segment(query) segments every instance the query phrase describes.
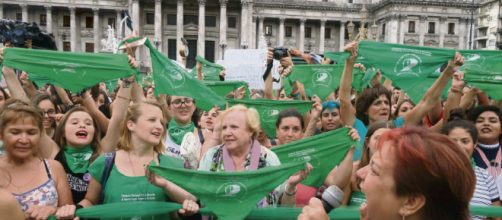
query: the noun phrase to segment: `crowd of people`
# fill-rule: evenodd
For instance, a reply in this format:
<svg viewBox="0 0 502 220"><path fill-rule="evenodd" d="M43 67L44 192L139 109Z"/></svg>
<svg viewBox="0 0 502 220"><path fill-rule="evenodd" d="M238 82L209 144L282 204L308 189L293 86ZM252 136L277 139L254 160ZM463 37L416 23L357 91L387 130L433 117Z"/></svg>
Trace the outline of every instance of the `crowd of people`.
<svg viewBox="0 0 502 220"><path fill-rule="evenodd" d="M143 217L149 219L208 219L213 217L201 215L198 210L205 205L193 193L145 169L149 165L214 172L243 172L280 165L281 161L271 149L310 137L348 127L348 136L362 144L361 149L352 145L339 164L330 164L332 168L321 186L315 187L301 184L315 168L309 163L259 201L256 207L303 207L299 219L327 219L330 210L339 206L359 206L362 219L487 219L483 216L471 216L468 205L501 206L502 183L501 100L493 100L481 90L468 86L462 79L463 73L458 69L465 61L459 52L443 67L442 72L418 103L411 101L404 88L382 79L382 72L377 72L370 84L357 94L352 87L354 68L365 71L365 66L355 61L358 56L358 42L350 42L344 49L351 54L343 63L335 63L326 58L315 64L311 55L292 49L280 61L279 73L282 79L292 73L292 56L300 56L311 65L345 65L338 88L333 88L331 95L322 99L314 94L309 94L298 81L293 93L289 93L283 88L273 91L272 84L274 80L269 67L264 75L264 88L252 91L252 97L279 100L302 99L313 103L311 109L305 115L293 107L280 112L275 123L275 137L267 136L262 127L259 114L255 109L240 105L225 108L218 106L206 111L197 108L197 100L192 97L164 94L155 96L155 83L141 87L134 76L121 79L116 88L107 88L103 82L78 94L50 84L38 85L31 81L29 73L3 66L2 71L7 88L0 88L0 219L46 219L54 215L59 219L75 219L76 210L102 204L121 203L139 201L167 201L181 204L182 208L175 212ZM227 94L227 98L245 98L245 91L241 87ZM196 68L198 80L204 80L204 70L199 62ZM267 63L272 64L274 57L272 47L267 52ZM129 60L131 68L137 68L138 63L130 53ZM0 49L0 59L10 44L4 41L4 48ZM448 92L447 98L441 96L446 88ZM219 78L224 81L224 69Z"/></svg>

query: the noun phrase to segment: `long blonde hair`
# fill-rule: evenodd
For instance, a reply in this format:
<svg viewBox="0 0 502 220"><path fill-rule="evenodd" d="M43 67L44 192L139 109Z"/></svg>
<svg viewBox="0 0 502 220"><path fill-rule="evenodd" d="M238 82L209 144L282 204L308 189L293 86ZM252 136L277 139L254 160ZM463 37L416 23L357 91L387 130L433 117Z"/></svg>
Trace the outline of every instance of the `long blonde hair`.
<svg viewBox="0 0 502 220"><path fill-rule="evenodd" d="M121 149L127 151L131 150L132 148L131 138L132 134L131 130L129 130L127 126L127 122L130 121L136 123L138 119L142 114L141 109L140 111L141 106L145 105L149 105L157 107L162 111L162 107L159 103L152 101L145 101L138 103L136 103L129 107L127 112L126 117L122 124L120 128L120 136L118 144L116 149ZM163 141L165 138L166 133L164 129L161 135L161 139L160 143L154 146L154 151L160 154L164 152L164 145ZM162 121L164 126L166 125L166 121L164 111L162 115L163 119Z"/></svg>

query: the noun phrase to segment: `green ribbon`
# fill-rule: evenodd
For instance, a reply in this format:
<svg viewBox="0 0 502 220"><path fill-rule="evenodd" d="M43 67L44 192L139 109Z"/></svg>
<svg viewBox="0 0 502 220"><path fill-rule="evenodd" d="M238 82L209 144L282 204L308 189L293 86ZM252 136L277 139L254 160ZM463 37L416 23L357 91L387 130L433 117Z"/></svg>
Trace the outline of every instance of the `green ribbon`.
<svg viewBox="0 0 502 220"><path fill-rule="evenodd" d="M181 145L181 143L184 137L187 132L193 132L195 127L193 122L188 123L190 124L184 125L180 125L175 121L177 120L172 119L168 124L168 132L170 137L172 141L179 145Z"/></svg>
<svg viewBox="0 0 502 220"><path fill-rule="evenodd" d="M68 166L73 173L84 173L86 172L89 165L89 161L93 153L92 147L90 145L86 145L88 146L78 148L70 146L65 146L64 151L64 155Z"/></svg>

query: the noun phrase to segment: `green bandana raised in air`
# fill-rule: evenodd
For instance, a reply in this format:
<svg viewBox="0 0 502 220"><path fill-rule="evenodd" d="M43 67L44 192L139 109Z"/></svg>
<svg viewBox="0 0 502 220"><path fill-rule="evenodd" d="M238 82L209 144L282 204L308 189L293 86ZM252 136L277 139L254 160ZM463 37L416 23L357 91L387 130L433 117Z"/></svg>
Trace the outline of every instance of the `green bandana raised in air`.
<svg viewBox="0 0 502 220"><path fill-rule="evenodd" d="M360 61L368 68L374 67L381 70L382 74L393 82L393 84L400 87L406 91L406 92L415 103L419 102L424 94L441 74L439 70L441 66L453 58L455 54L454 50L426 47L383 43L368 41L361 41L359 44L359 54L365 58Z"/></svg>
<svg viewBox="0 0 502 220"><path fill-rule="evenodd" d="M316 95L323 100L333 92L334 92L340 83L341 74L343 70L343 65L317 65L294 65L292 69L292 73L287 76L284 83L289 83L297 81L301 82L304 86L306 94L310 96ZM291 94L290 86L284 86L286 94Z"/></svg>
<svg viewBox="0 0 502 220"><path fill-rule="evenodd" d="M130 76L137 71L129 65L127 56L124 54L109 54L87 53L64 52L44 50L38 50L18 48L6 48L3 55L4 59L3 64L9 67L25 71L30 75L30 78L45 80L49 79L51 83L74 92L78 92L85 88L91 87L101 82L113 79Z"/></svg>
<svg viewBox="0 0 502 220"><path fill-rule="evenodd" d="M161 94L165 94L190 97L196 99L196 105L203 110L208 111L215 106L221 106L225 105L225 99L219 96L200 81L190 76L188 72L161 53L153 46L149 40L146 40L145 46L149 48L152 65L153 77L155 84L155 95Z"/></svg>
<svg viewBox="0 0 502 220"><path fill-rule="evenodd" d="M241 81L203 81L203 83L217 94L222 97L226 97L229 93L243 86L246 88L246 92L248 96L250 94L247 82Z"/></svg>
<svg viewBox="0 0 502 220"><path fill-rule="evenodd" d="M464 65L460 68L465 72L464 79L468 84L480 89L488 94L492 98L496 100L502 99L502 51L467 50L462 50L461 53L465 59Z"/></svg>
<svg viewBox="0 0 502 220"><path fill-rule="evenodd" d="M262 128L269 137L276 137L275 127L278 116L280 112L286 109L293 108L297 110L302 114L304 114L309 111L313 103L309 101L284 101L261 99L239 100L233 99L235 100L228 100L229 105L231 106L239 104L242 104L250 108L255 108L258 112L260 116L260 122Z"/></svg>
<svg viewBox="0 0 502 220"><path fill-rule="evenodd" d="M353 71L353 75L352 86L359 94L363 89L367 88L370 84L371 79L376 75L376 69L374 68L367 68L366 72L363 71L358 68L354 68ZM345 61L350 57L350 53L346 52L328 52L323 55L328 58L336 62L336 65L343 66L345 66ZM356 59L355 63L362 63L364 59L363 57L359 55Z"/></svg>
<svg viewBox="0 0 502 220"><path fill-rule="evenodd" d="M81 148L77 148L69 146L65 146L64 151L64 155L68 166L73 173L84 173L86 172L89 165L89 161L93 153L92 147L89 145Z"/></svg>
<svg viewBox="0 0 502 220"><path fill-rule="evenodd" d="M209 61L198 55L197 57L196 55L196 61L200 62L202 66L202 73L204 77L204 81L220 81L219 73L225 68L223 66L213 63ZM196 78L197 76L197 69L194 67L191 72L192 77Z"/></svg>
<svg viewBox="0 0 502 220"><path fill-rule="evenodd" d="M272 151L279 157L280 161L284 163L294 161L308 161L314 168L306 179L302 183L302 184L315 187L319 187L324 183L325 179L330 171L343 160L346 154L351 147L356 145L360 142L352 140L350 136L348 135L349 129L344 127L328 132L306 138L280 146L272 148Z"/></svg>
<svg viewBox="0 0 502 220"><path fill-rule="evenodd" d="M225 220L244 219L260 200L278 186L282 184L287 178L299 170L305 168L305 162L296 162L273 167L267 167L259 170L236 172L216 172L198 171L154 166L150 166L149 169L156 174L176 184L196 196L221 220Z"/></svg>
<svg viewBox="0 0 502 220"><path fill-rule="evenodd" d="M182 126L177 123L173 118L168 124L168 133L170 137L173 142L179 145L181 145L183 138L187 132L194 132L194 129L195 127L193 122L190 122L189 124Z"/></svg>

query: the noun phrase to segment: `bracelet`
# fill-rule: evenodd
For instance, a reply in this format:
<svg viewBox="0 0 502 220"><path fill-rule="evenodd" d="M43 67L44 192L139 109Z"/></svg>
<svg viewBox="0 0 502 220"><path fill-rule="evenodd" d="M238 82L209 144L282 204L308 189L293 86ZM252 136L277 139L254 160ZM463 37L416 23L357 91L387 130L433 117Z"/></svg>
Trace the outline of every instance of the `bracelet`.
<svg viewBox="0 0 502 220"><path fill-rule="evenodd" d="M118 95L115 97L123 99L127 101L130 101L130 98L125 97Z"/></svg>
<svg viewBox="0 0 502 220"><path fill-rule="evenodd" d="M287 188L288 190L288 184L287 186L286 184L284 193L288 196L292 196L296 195L297 191L297 190L296 186L295 189L293 193L288 193Z"/></svg>

